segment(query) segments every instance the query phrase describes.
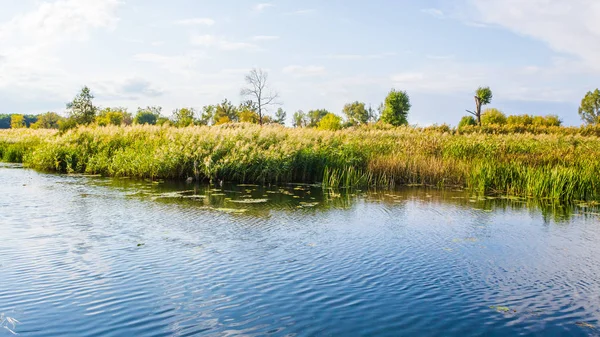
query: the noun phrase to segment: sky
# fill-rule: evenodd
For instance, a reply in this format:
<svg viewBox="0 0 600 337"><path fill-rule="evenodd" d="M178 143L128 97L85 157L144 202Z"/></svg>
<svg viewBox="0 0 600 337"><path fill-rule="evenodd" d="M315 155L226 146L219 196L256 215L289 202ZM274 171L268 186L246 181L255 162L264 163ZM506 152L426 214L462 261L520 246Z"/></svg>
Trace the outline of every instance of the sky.
<svg viewBox="0 0 600 337"><path fill-rule="evenodd" d="M49 111L65 113L65 105L85 84L91 88L98 106L125 107L134 112L139 106L160 105L167 116L176 108L217 104L225 98L239 104L246 73L254 67L268 71L270 87L280 94L280 101L290 120L294 111L324 108L340 115L345 103L362 101L376 108L392 88L407 91L411 98L410 123L420 125L455 124L474 107L474 91L479 86L490 86L495 96L490 106L509 114L558 115L566 125L581 125L577 110L583 96L600 85L600 0L327 0L275 0L268 2L237 0L206 1L198 0L0 0L0 113L39 113Z"/></svg>

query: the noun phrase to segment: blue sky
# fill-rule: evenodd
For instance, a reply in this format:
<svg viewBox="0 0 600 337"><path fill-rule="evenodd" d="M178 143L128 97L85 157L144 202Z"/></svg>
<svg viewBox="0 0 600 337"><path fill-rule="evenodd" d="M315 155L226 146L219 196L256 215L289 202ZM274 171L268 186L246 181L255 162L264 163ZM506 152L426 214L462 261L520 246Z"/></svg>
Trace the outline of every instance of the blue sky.
<svg viewBox="0 0 600 337"><path fill-rule="evenodd" d="M139 106L161 105L166 116L177 107L196 107L219 103L224 97L239 103L245 75L253 66L268 71L271 87L280 93L282 103L289 116L295 111L325 108L340 115L344 103L360 100L377 107L391 88L408 91L413 105L409 118L412 124L455 123L473 106L473 92L479 85L490 85L494 93L492 105L508 114L557 114L569 125L581 125L576 109L586 91L600 86L600 0L507 0L299 1L283 0L279 1L105 0L0 0L3 9L0 13L0 113L36 113L50 110L63 113L65 105L84 84L90 86L100 106L124 106L133 111Z"/></svg>

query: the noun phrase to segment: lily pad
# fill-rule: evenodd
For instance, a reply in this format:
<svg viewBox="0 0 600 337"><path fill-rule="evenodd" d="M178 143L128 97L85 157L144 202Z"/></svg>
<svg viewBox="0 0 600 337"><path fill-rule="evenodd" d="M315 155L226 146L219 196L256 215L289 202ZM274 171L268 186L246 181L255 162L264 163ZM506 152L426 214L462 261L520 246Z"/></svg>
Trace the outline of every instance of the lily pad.
<svg viewBox="0 0 600 337"><path fill-rule="evenodd" d="M502 306L490 306L490 309L496 310L497 312L504 313L516 312L517 311L509 308L510 307Z"/></svg>

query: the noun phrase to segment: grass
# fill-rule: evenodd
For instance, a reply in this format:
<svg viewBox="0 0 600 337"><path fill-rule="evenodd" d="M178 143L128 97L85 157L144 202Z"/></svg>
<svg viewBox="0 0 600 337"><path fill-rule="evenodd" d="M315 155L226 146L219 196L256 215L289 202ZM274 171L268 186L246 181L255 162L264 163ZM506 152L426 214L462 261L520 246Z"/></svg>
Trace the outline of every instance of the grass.
<svg viewBox="0 0 600 337"><path fill-rule="evenodd" d="M554 200L600 200L600 139L588 128L542 128L540 132L511 133L490 131L457 131L445 127L419 128L390 128L368 127L331 132L312 129L294 129L277 126L258 127L247 123L214 127L195 127L181 128L150 126L110 127L83 127L61 134L47 130L16 129L0 131L0 157L3 161L18 162L38 170L65 173L78 173L158 179L183 179L196 176L209 182L221 180L244 183L323 183L323 187L392 187L396 185L420 185L469 188L479 193L498 193Z"/></svg>

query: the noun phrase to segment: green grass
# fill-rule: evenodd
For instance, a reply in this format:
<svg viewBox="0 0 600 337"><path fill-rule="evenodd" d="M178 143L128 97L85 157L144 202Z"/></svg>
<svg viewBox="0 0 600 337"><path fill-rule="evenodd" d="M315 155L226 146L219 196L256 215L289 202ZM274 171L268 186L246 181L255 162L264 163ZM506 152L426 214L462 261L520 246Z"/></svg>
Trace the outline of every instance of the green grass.
<svg viewBox="0 0 600 337"><path fill-rule="evenodd" d="M480 193L499 193L554 200L600 200L600 140L590 128L540 128L544 132L522 133L491 132L487 130L463 132L444 127L420 128L365 127L334 132L311 129L292 129L279 126L259 126L246 124L180 128L151 126L107 127L83 127L61 134L52 131L23 129L0 131L0 160L12 162L21 162L34 169L64 173L78 173L158 179L183 179L196 176L207 181L221 180L244 183L323 183L323 187L387 187L410 184L444 187L464 187Z"/></svg>

